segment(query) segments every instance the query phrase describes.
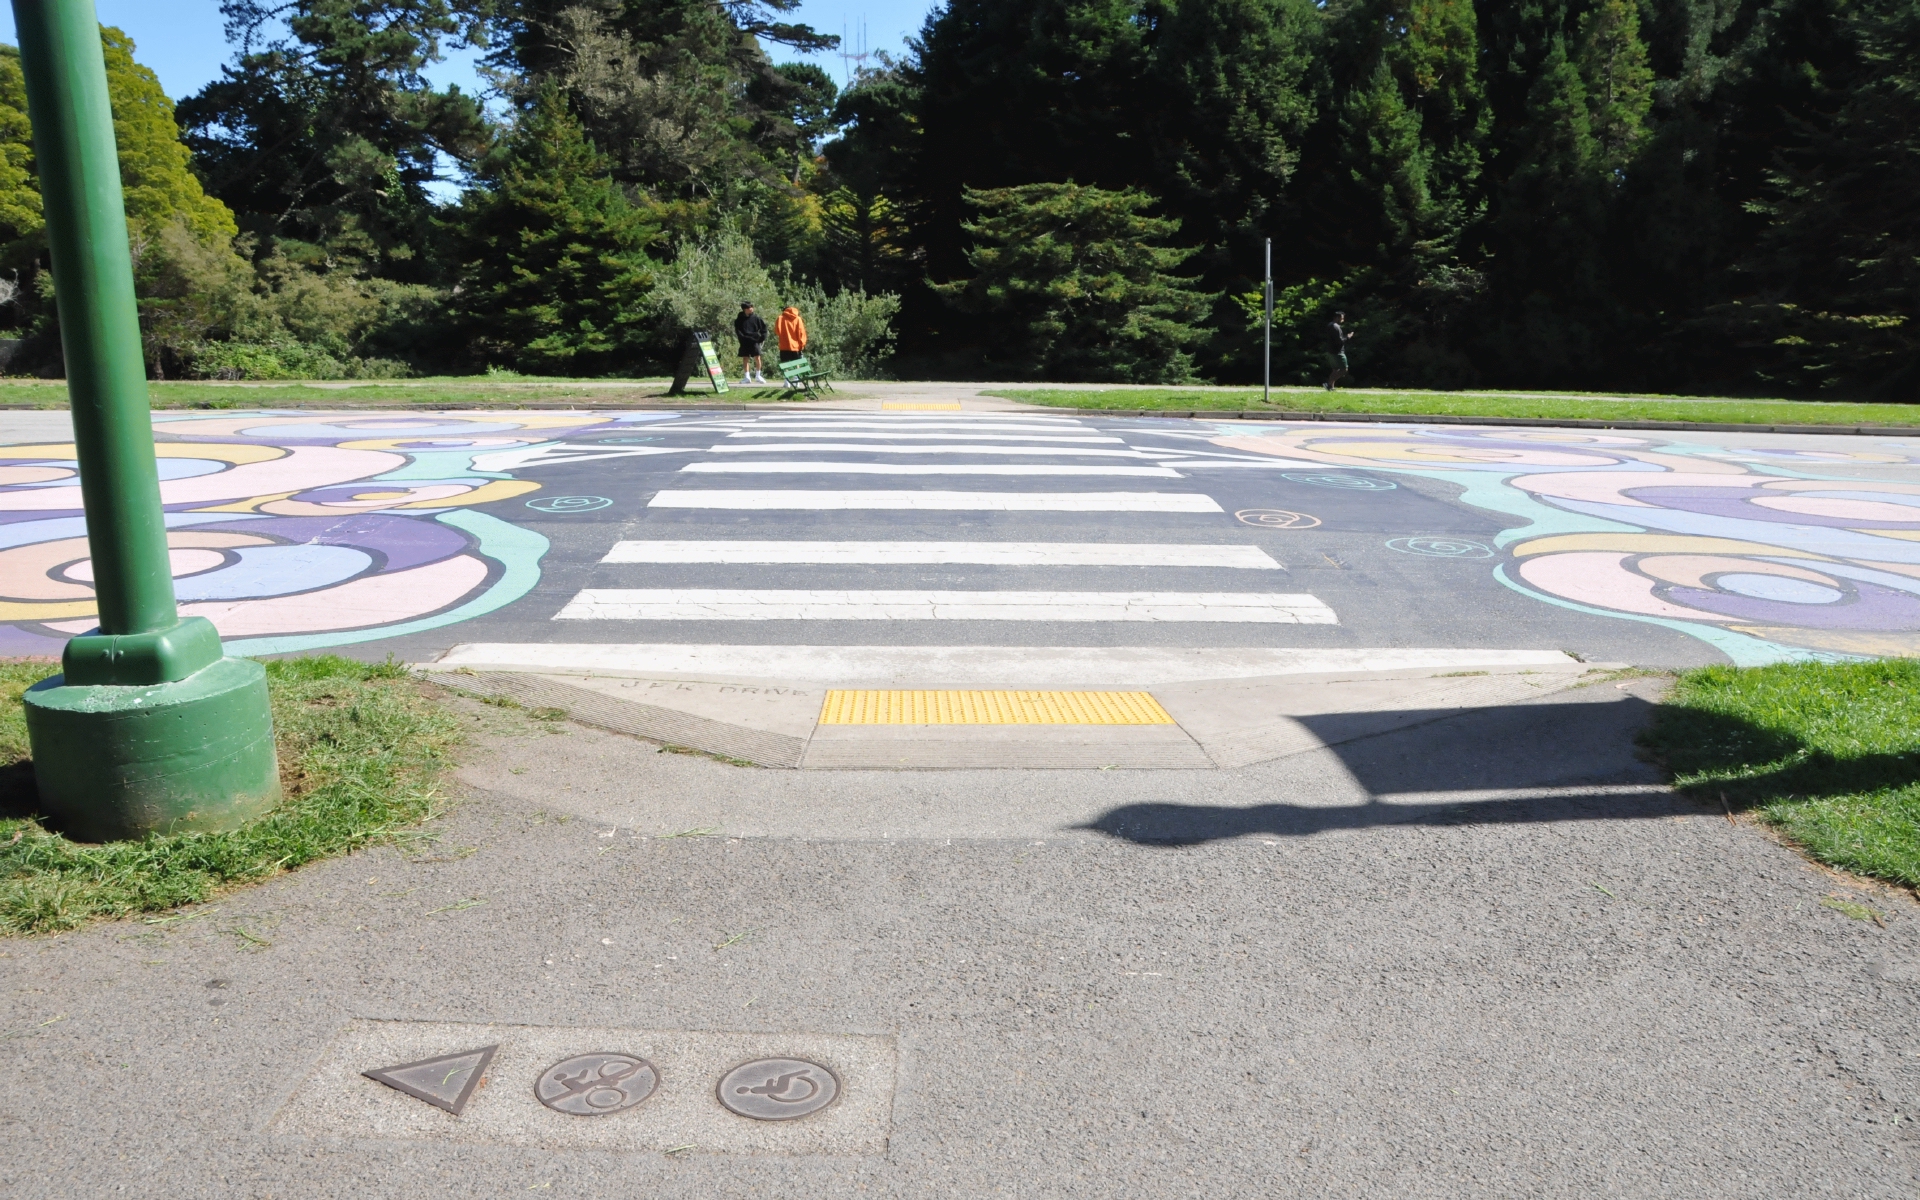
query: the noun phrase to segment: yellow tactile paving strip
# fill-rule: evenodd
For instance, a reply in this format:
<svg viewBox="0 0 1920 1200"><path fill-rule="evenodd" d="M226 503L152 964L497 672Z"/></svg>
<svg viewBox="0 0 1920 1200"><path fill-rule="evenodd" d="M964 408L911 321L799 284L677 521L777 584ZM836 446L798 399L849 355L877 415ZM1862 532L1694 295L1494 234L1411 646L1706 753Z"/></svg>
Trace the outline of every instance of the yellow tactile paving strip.
<svg viewBox="0 0 1920 1200"><path fill-rule="evenodd" d="M962 405L958 403L911 403L883 402L882 409L886 411L962 411Z"/></svg>
<svg viewBox="0 0 1920 1200"><path fill-rule="evenodd" d="M1173 725L1175 721L1147 691L873 690L827 690L819 723L826 725Z"/></svg>

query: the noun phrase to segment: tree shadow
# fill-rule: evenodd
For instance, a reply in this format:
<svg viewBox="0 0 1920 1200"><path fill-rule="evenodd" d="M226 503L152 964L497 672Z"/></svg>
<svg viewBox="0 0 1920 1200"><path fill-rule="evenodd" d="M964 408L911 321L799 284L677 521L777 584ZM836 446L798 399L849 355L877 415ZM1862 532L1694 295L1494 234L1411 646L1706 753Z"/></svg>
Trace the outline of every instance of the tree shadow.
<svg viewBox="0 0 1920 1200"><path fill-rule="evenodd" d="M1586 696L1573 700L1458 709L1329 714L1297 717L1373 798L1362 804L1327 805L1276 803L1242 806L1142 803L1119 806L1080 827L1144 845L1188 845L1252 835L1292 837L1389 825L1445 826L1537 823L1594 819L1641 820L1697 811L1697 802L1666 792L1620 794L1607 791L1608 785L1659 783L1659 777L1634 751L1635 735L1648 724L1656 705L1636 696ZM1552 789L1542 796L1387 804L1378 797L1412 793L1523 791L1530 788Z"/></svg>
<svg viewBox="0 0 1920 1200"><path fill-rule="evenodd" d="M1742 810L1782 801L1901 788L1920 783L1920 752L1837 755L1809 745L1792 734L1721 713L1594 693L1581 698L1475 709L1332 714L1294 718L1314 733L1372 798L1363 804L1325 805L1274 803L1238 807L1146 802L1115 807L1081 828L1146 845L1188 845L1252 835L1292 837L1389 825L1527 824L1579 820L1642 820L1698 811L1700 802ZM1744 770L1750 775L1698 783L1681 792L1608 793L1607 784L1661 782L1675 775ZM1518 797L1424 804L1381 802L1382 795L1492 790L1523 793ZM1552 789L1548 794L1526 797L1529 788Z"/></svg>
<svg viewBox="0 0 1920 1200"><path fill-rule="evenodd" d="M1328 832L1396 825L1442 827L1474 825L1547 823L1590 819L1643 820L1697 812L1699 804L1670 793L1616 795L1598 791L1585 795L1560 793L1548 798L1500 799L1426 805L1388 804L1375 800L1359 805L1326 806L1271 804L1238 807L1177 804L1135 804L1116 807L1081 828L1144 845L1180 846L1248 836L1301 837Z"/></svg>

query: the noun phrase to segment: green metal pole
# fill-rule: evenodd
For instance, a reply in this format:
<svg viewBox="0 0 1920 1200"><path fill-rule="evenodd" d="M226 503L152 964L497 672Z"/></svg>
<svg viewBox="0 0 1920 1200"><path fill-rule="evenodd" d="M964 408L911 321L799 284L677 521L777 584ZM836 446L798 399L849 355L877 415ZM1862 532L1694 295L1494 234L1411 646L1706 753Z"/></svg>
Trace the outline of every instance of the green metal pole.
<svg viewBox="0 0 1920 1200"><path fill-rule="evenodd" d="M73 836L100 839L174 830L225 828L254 814L279 797L263 671L258 663L225 658L216 629L202 617L179 618L172 586L114 131L94 0L13 0L46 220L100 622L98 631L70 639L63 655L63 674L38 683L25 697L41 804L50 821Z"/></svg>
<svg viewBox="0 0 1920 1200"><path fill-rule="evenodd" d="M57 283L56 294L102 632L112 634L157 632L177 624L149 419L149 400L140 340L118 163L98 29L91 0L60 2L25 0L14 5L35 140L36 159Z"/></svg>

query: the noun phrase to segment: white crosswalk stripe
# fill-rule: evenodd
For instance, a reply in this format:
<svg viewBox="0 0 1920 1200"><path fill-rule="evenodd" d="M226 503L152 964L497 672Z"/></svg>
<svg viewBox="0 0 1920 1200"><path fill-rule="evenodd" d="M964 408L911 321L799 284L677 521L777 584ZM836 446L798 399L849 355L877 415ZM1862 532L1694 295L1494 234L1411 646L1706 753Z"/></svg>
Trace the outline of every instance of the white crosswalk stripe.
<svg viewBox="0 0 1920 1200"><path fill-rule="evenodd" d="M838 431L783 430L776 432L761 432L748 430L729 434L729 438L743 439L774 438L830 438L896 441L935 441L951 443L959 434L955 432L873 433ZM1063 443L1088 444L1124 444L1125 438L1109 436L1071 436L1052 434L976 434L972 431L965 432L976 441L993 441L1058 444Z"/></svg>
<svg viewBox="0 0 1920 1200"><path fill-rule="evenodd" d="M925 464L822 462L697 462L681 467L683 473L827 474L1050 476L1122 476L1183 479L1179 472L1163 466L1101 466L1042 464L966 464L949 462Z"/></svg>
<svg viewBox="0 0 1920 1200"><path fill-rule="evenodd" d="M1080 592L706 589L583 589L554 619L559 620L994 620L1087 622L1210 622L1316 624L1337 624L1334 612L1314 596L1302 594L1143 592Z"/></svg>
<svg viewBox="0 0 1920 1200"><path fill-rule="evenodd" d="M949 443L935 445L882 446L836 443L775 443L769 444L719 445L709 448L713 454L765 453L847 453L913 455L949 454L1004 455L1043 455L1061 457L1119 457L1144 459L1155 457L1147 452L1131 449L1101 449L1024 446L989 446Z"/></svg>
<svg viewBox="0 0 1920 1200"><path fill-rule="evenodd" d="M798 429L847 430L885 430L892 433L928 431L1070 433L1077 430L1098 431L1078 424L1050 424L1042 425L995 422L967 422L933 421L909 424L904 428L894 420L880 421L857 420L835 421L810 420L800 421L778 421L770 419L758 423L753 427L774 430Z"/></svg>
<svg viewBox="0 0 1920 1200"><path fill-rule="evenodd" d="M1219 567L1223 568L1277 570L1281 565L1256 546L1161 543L759 541L628 540L617 543L601 562L628 564L763 564L864 565L959 564L1037 566Z"/></svg>
<svg viewBox="0 0 1920 1200"><path fill-rule="evenodd" d="M1209 495L1197 494L1140 492L1088 492L1054 493L942 491L753 490L693 490L667 489L656 493L648 508L698 508L748 510L877 510L1217 513L1224 511Z"/></svg>

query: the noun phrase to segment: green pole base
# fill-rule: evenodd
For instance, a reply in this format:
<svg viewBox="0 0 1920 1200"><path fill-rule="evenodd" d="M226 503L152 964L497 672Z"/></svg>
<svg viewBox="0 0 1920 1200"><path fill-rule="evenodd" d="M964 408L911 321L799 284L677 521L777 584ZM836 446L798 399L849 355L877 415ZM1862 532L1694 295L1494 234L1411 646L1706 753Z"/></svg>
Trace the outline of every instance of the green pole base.
<svg viewBox="0 0 1920 1200"><path fill-rule="evenodd" d="M148 686L68 685L62 675L40 681L22 696L43 817L69 838L93 842L140 838L148 834L230 830L272 807L281 797L264 667L249 659L223 658L181 680Z"/></svg>

